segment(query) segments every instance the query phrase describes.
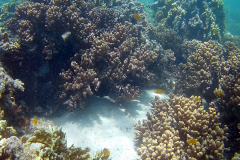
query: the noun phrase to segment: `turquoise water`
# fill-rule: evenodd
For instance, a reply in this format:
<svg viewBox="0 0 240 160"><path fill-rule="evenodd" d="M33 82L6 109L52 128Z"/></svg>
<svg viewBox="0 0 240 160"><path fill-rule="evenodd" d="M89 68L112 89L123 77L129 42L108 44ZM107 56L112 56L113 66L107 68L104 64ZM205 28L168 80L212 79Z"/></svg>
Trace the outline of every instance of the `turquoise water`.
<svg viewBox="0 0 240 160"><path fill-rule="evenodd" d="M239 8L240 4L240 0L223 0L225 8L226 17L226 21L227 31L234 35L239 35L240 37L240 12Z"/></svg>

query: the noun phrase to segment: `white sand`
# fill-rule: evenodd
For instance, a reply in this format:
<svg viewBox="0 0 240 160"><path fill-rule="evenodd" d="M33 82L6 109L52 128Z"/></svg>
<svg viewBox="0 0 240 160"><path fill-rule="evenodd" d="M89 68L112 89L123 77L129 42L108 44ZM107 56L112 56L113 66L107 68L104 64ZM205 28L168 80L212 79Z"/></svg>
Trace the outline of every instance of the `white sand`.
<svg viewBox="0 0 240 160"><path fill-rule="evenodd" d="M101 150L104 148L110 149L110 157L114 160L134 160L139 159L136 150L138 147L134 139L134 135L135 131L132 123L136 123L140 120L146 119L146 114L150 109L150 100L154 99L157 94L154 93L155 90L144 90L139 100L129 101L123 101L115 103L110 101L108 98L102 98L94 96L91 96L86 103L85 109L78 109L73 112L64 111L59 117L51 118L58 126L62 126L62 130L66 133L67 137L67 145L75 144L74 146L83 148L88 147L90 148L90 155L94 154L97 150ZM161 95L157 95L163 100L169 97L165 94ZM61 113L56 113L57 115Z"/></svg>

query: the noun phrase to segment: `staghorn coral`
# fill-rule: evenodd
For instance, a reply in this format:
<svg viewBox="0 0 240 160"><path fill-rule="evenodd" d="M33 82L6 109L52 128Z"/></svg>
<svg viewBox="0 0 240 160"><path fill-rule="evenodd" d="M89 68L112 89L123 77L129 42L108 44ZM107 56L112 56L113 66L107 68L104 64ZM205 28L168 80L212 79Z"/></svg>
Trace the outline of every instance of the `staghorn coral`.
<svg viewBox="0 0 240 160"><path fill-rule="evenodd" d="M214 41L207 41L209 42L200 43L202 42L197 42L196 50L197 51L190 54L187 59L187 63L186 64L180 63L178 67L180 72L178 78L177 76L178 81L176 87L178 91L183 90L184 93L188 95L195 94L202 94L206 100L210 100L215 98L211 96L212 91L218 86L218 84L217 80L221 71L221 63L223 60L223 55L225 52L225 50L222 45ZM196 40L194 40L190 43L196 44Z"/></svg>
<svg viewBox="0 0 240 160"><path fill-rule="evenodd" d="M137 130L136 135L136 139L142 142L140 149L138 147L138 153L141 157L141 159L211 159L219 159L223 158L224 147L224 143L227 139L227 126L221 127L221 124L219 120L220 115L216 112L216 108L209 107L209 113L204 110L203 106L199 103L194 102L194 96L187 98L180 96L168 95L170 96L170 100L160 100L156 97L154 101L151 102L153 110L152 114L148 113L147 116L148 120L143 120L142 124L139 120L138 124L134 124L135 130ZM187 144L187 139L194 138L198 141L194 144Z"/></svg>

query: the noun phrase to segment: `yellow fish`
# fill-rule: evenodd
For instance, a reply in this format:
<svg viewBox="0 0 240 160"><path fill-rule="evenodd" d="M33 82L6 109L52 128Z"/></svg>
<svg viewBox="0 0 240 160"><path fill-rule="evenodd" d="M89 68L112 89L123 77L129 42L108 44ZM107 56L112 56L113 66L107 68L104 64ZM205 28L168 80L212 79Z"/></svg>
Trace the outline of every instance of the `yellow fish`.
<svg viewBox="0 0 240 160"><path fill-rule="evenodd" d="M109 156L110 154L110 150L106 148L104 148L103 151L103 155L105 156Z"/></svg>
<svg viewBox="0 0 240 160"><path fill-rule="evenodd" d="M164 90L158 89L160 90L156 90L155 93L158 94L164 94L166 92Z"/></svg>
<svg viewBox="0 0 240 160"><path fill-rule="evenodd" d="M218 98L219 97L221 98L224 97L224 93L222 89L220 88L216 89L214 90L216 91L214 91Z"/></svg>
<svg viewBox="0 0 240 160"><path fill-rule="evenodd" d="M134 13L132 15L134 19L138 20L136 21L141 21L141 18L138 14Z"/></svg>
<svg viewBox="0 0 240 160"><path fill-rule="evenodd" d="M200 102L201 102L201 97L199 96L195 98L194 97L194 102L197 102L195 103Z"/></svg>
<svg viewBox="0 0 240 160"><path fill-rule="evenodd" d="M211 10L215 10L219 8L217 7L211 7Z"/></svg>
<svg viewBox="0 0 240 160"><path fill-rule="evenodd" d="M36 125L38 120L37 117L34 117L32 121L33 124Z"/></svg>
<svg viewBox="0 0 240 160"><path fill-rule="evenodd" d="M192 139L187 139L187 142L189 145L194 144L198 142L197 139L191 138Z"/></svg>

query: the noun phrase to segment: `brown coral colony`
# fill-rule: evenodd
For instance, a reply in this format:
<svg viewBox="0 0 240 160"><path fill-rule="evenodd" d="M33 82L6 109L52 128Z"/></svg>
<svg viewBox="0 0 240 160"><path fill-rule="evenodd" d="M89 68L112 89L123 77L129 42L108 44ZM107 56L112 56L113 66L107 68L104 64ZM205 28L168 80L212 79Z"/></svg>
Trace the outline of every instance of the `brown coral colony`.
<svg viewBox="0 0 240 160"><path fill-rule="evenodd" d="M48 154L55 158L80 157L67 154L78 152L84 154L83 159L89 158L89 149L82 150L74 147L67 148L65 135L61 129L36 129L30 137L24 136L21 141L16 137L8 138L9 134L17 132L11 127L7 127L7 123L17 129L19 136L29 130L30 119L33 115L48 116L56 112L58 108L66 108L71 111L85 107L85 101L91 96L95 95L99 97L107 96L115 102L125 100L129 101L139 99L143 88L149 87L158 88L164 88L169 95L169 99L161 100L157 97L151 101L152 112L147 113L147 120L140 121L133 125L136 131L135 138L140 144L137 148L137 152L141 159L147 160L162 159L193 159L197 160L208 159L230 159L239 154L240 148L240 107L240 59L239 38L224 35L226 31L224 5L222 0L204 0L200 1L176 0L159 0L146 8L142 3L132 0L34 0L23 2L17 2L1 7L2 20L0 32L0 93L1 127L6 129L0 131L2 146L8 152L2 157L17 158L12 155L16 150L11 151L8 144L14 142L19 149L19 158L31 143L44 143L38 155L42 158L46 158ZM4 112L7 120L2 120ZM44 142L48 140L48 135L53 141ZM16 4L15 10L11 5ZM58 143L61 148L56 148Z"/></svg>

